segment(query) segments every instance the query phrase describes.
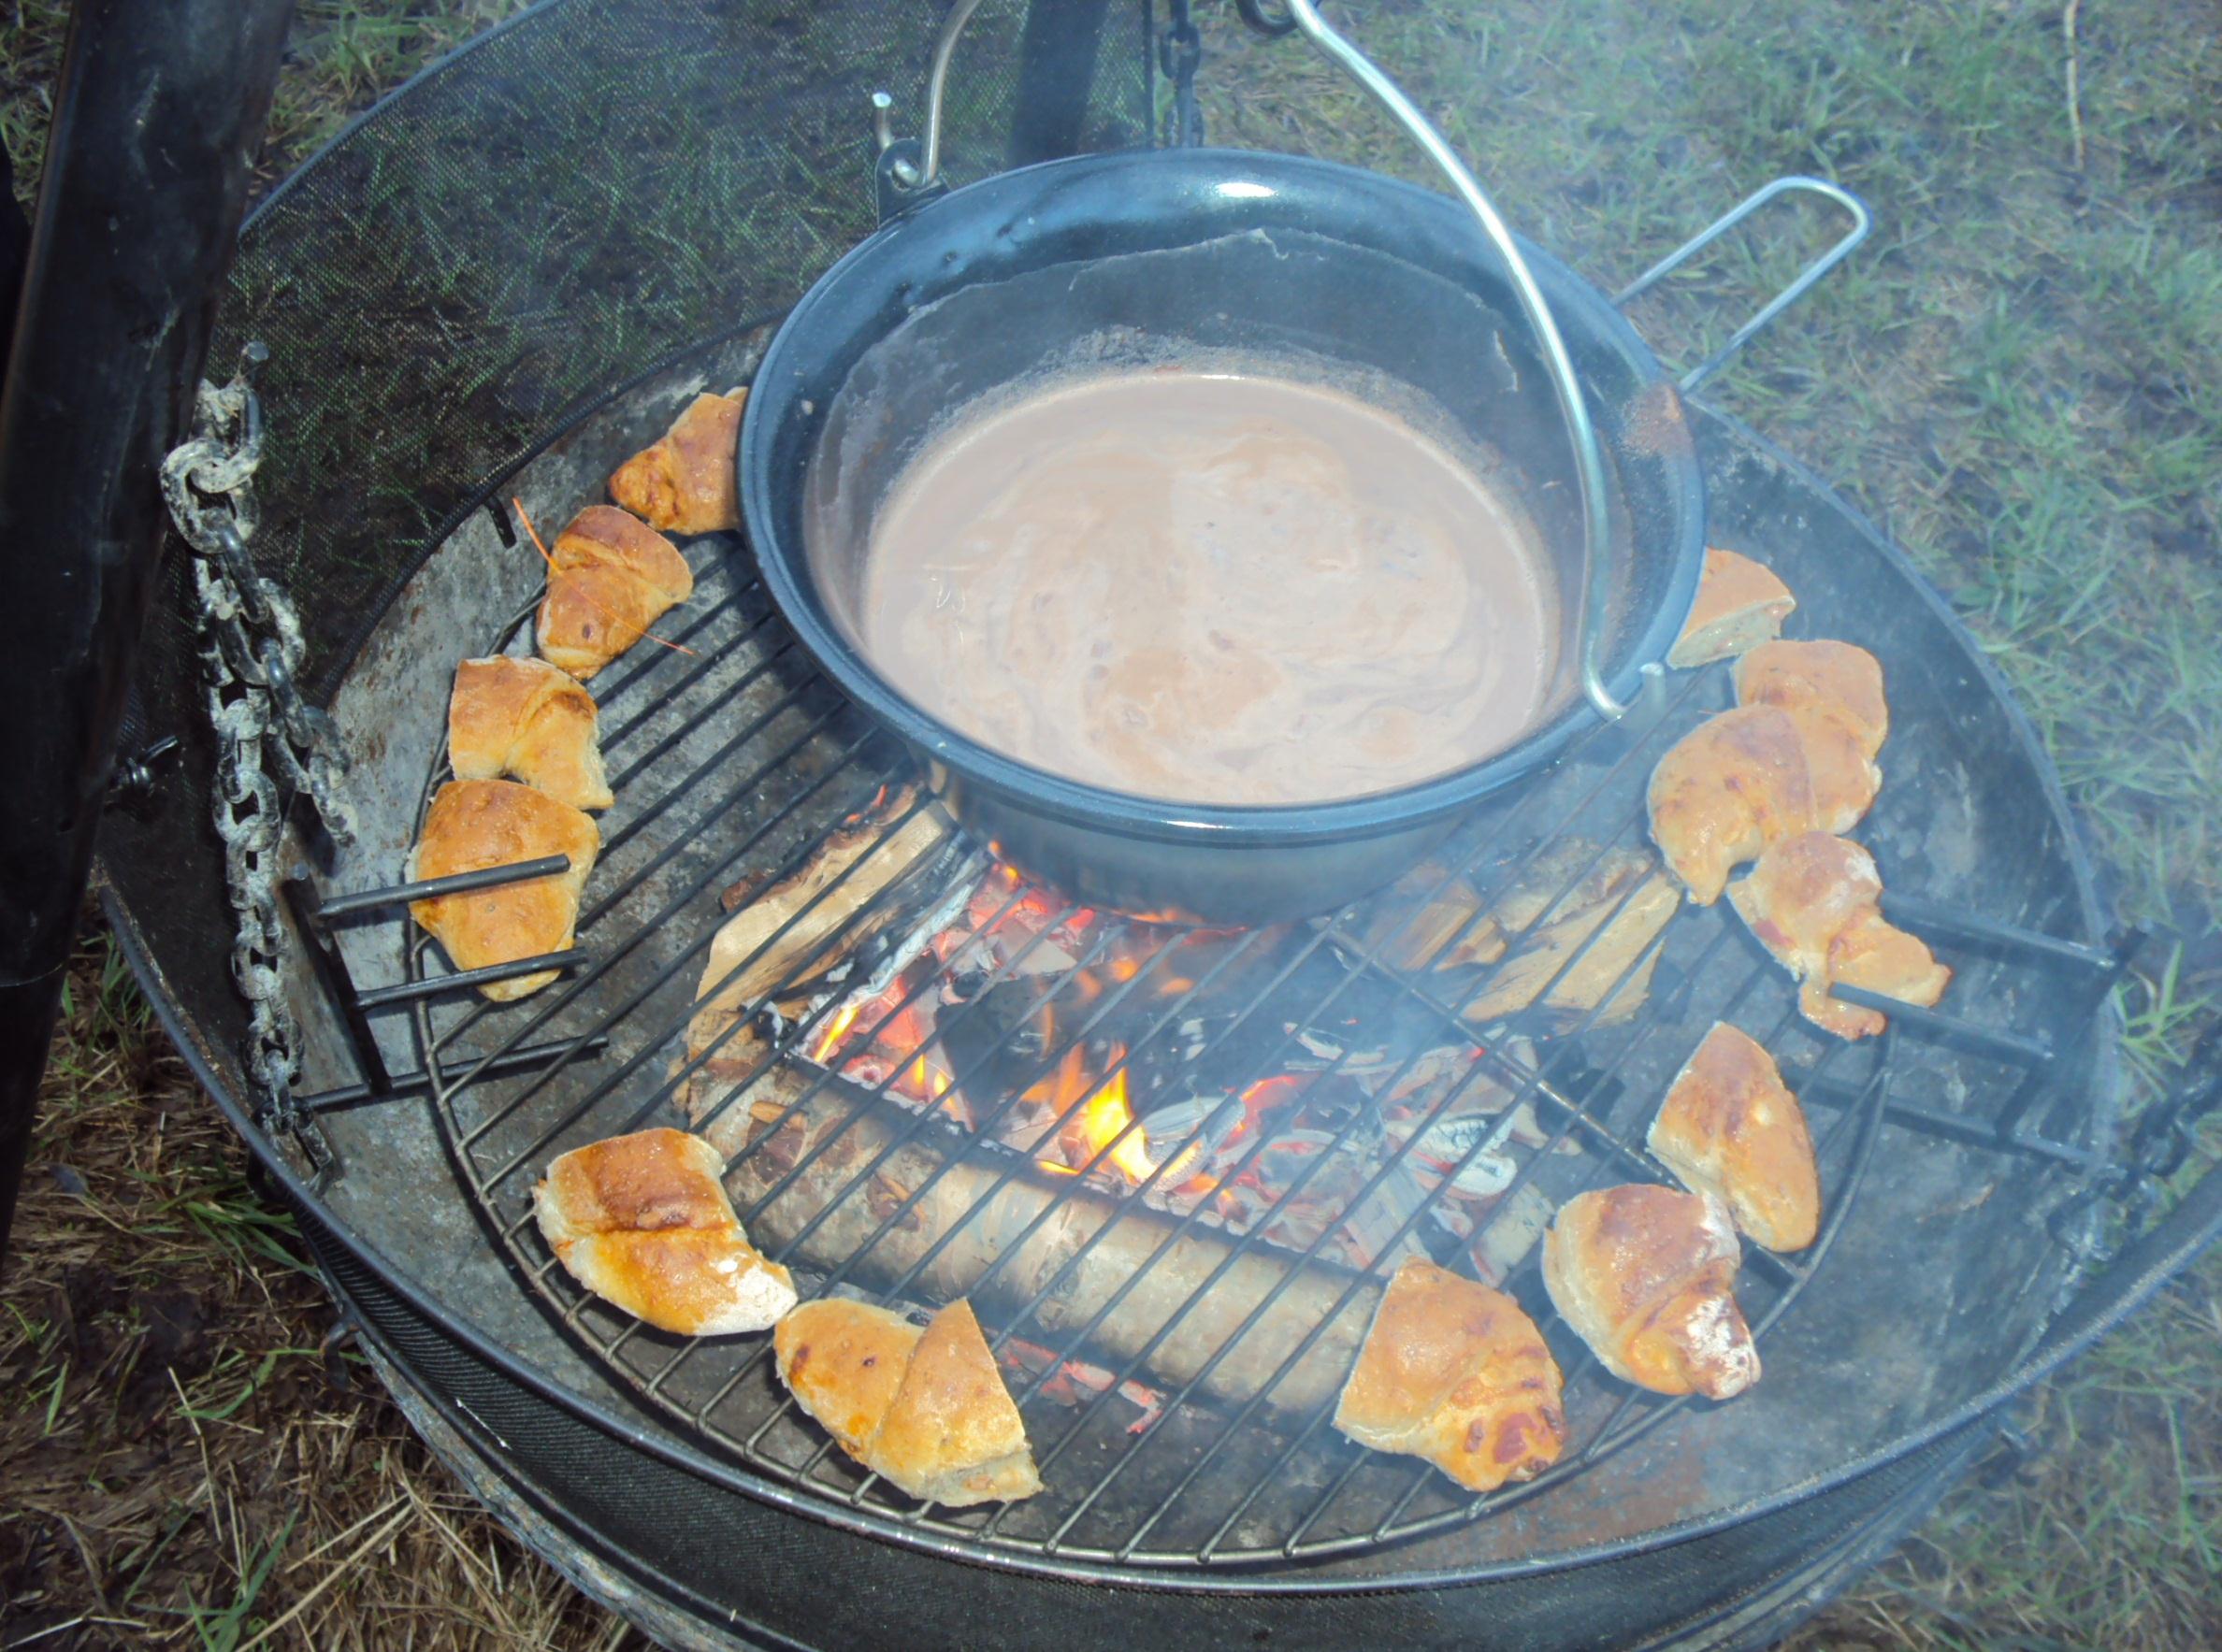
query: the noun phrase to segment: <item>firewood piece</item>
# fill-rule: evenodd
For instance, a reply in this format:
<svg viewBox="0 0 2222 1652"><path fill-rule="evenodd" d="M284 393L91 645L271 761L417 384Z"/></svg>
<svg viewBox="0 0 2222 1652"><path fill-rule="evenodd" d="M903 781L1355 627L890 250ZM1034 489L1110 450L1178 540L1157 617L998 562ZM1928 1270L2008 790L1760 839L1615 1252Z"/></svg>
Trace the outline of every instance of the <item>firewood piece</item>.
<svg viewBox="0 0 2222 1652"><path fill-rule="evenodd" d="M699 1008L688 1031L689 1056L700 1053L743 1011L751 1010L896 881L948 842L953 830L938 808L930 805L912 814L889 838L887 825L909 812L916 799L915 788L906 787L830 835L803 865L735 912L715 933L698 989ZM883 904L844 937L851 952L902 913L900 904ZM814 969L831 968L840 956L819 957Z"/></svg>
<svg viewBox="0 0 2222 1652"><path fill-rule="evenodd" d="M1268 1398L1274 1408L1303 1415L1333 1400L1357 1354L1379 1293L1362 1286L1331 1319L1329 1312L1353 1278L1347 1271L1252 1243L1190 1307L1187 1300L1237 1247L1229 1236L1193 1228L1152 1264L1177 1222L1143 1203L1101 1194L1078 1180L1024 1167L998 1190L993 1184L1014 1167L999 1151L949 1159L965 1145L952 1131L931 1123L893 1152L878 1171L904 1187L926 1190L907 1221L881 1234L865 1167L919 1124L916 1114L830 1077L805 1099L814 1077L784 1063L760 1078L751 1095L792 1110L775 1130L731 1112L723 1116L748 1140L737 1150L729 1183L738 1202L770 1199L751 1221L763 1243L782 1247L824 1214L789 1260L810 1268L844 1266L858 1285L885 1285L923 1264L912 1287L925 1300L970 1300L989 1316L1020 1313L1091 1237L1104 1236L1029 1318L1046 1341L1077 1333L1121 1286L1133 1286L1088 1337L1103 1363L1119 1367L1167 1330L1144 1362L1151 1381L1176 1390L1197 1379L1234 1328L1293 1271L1286 1289L1199 1385L1201 1397L1234 1405L1254 1398L1278 1365L1316 1326L1325 1329ZM807 1167L773 1197L780 1180L807 1160ZM1000 1257L1001 1265L982 1291L982 1276Z"/></svg>
<svg viewBox="0 0 2222 1652"><path fill-rule="evenodd" d="M1597 1024L1611 1025L1633 1015L1645 1000L1656 954L1622 980L1680 908L1680 893L1648 855L1626 850L1609 851L1559 907L1559 915L1529 933L1521 932L1549 911L1566 875L1594 852L1594 845L1577 844L1545 856L1495 904L1491 920L1498 952L1512 951L1486 989L1463 1012L1466 1019L1481 1025L1503 1019L1537 1004L1563 1015L1581 1015L1605 1004ZM1561 981L1545 988L1593 935L1596 941Z"/></svg>

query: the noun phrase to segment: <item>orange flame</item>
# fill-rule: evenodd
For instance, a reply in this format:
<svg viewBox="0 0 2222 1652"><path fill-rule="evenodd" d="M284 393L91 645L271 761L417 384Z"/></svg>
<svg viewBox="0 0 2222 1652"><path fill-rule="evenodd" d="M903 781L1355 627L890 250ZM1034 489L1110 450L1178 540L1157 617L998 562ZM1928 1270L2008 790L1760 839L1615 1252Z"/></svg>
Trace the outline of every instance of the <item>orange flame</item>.
<svg viewBox="0 0 2222 1652"><path fill-rule="evenodd" d="M1111 1161L1132 1183L1140 1183L1157 1169L1148 1155L1141 1128L1127 1128L1134 1121L1128 1099L1125 1066L1120 1065L1085 1103L1080 1121L1082 1139L1090 1159L1108 1146Z"/></svg>
<svg viewBox="0 0 2222 1652"><path fill-rule="evenodd" d="M848 1002L836 1012L818 1040L809 1053L809 1059L821 1066L832 1065L830 1059L859 1013L861 1005Z"/></svg>

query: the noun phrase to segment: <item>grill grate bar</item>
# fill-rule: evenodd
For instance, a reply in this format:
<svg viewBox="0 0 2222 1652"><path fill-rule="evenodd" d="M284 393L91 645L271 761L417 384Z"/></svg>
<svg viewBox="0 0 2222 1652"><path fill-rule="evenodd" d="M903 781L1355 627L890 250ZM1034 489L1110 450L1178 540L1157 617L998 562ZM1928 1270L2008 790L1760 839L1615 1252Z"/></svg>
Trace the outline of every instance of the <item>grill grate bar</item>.
<svg viewBox="0 0 2222 1652"><path fill-rule="evenodd" d="M1550 1065L1548 1059L1537 1071L1522 1078L1508 1102L1501 1124L1479 1140L1436 1187L1408 1216L1382 1254L1394 1255L1397 1246L1455 1183L1455 1176L1484 1151L1495 1152L1510 1133L1517 1106L1538 1097L1549 1097L1545 1082ZM1545 1147L1532 1152L1496 1202L1484 1214L1468 1243L1477 1243L1490 1231L1577 1121L1587 1116L1578 1106L1565 1106L1561 1123ZM1378 1260L1352 1281L1296 1351L1284 1358L1250 1405L1262 1404L1289 1374L1300 1367L1302 1358L1349 1304L1370 1276L1378 1276ZM1664 946L1666 936L1663 930L1621 973L1600 996L1598 1008L1589 1013L1580 1030L1586 1030L1612 1001L1621 987ZM1142 1537L1172 1508L1201 1469L1198 1463L1144 1520L1142 1527L1114 1557L1122 1559L1131 1559ZM1259 1315L1255 1314L1223 1342L1204 1372L1168 1403L1178 1404L1208 1375L1211 1369L1233 1349ZM1377 1178L1349 1200L1335 1225L1315 1242L1314 1251L1361 1206L1391 1168L1385 1166ZM1450 1107L1472 1081L1480 1074L1485 1058L1474 1062L1428 1120L1430 1126ZM1138 1451L1109 1466L1084 1501L1083 1510L1139 1457ZM1392 1156L1392 1164L1400 1164L1424 1136L1425 1127L1414 1130ZM1623 1154L1648 1169L1649 1162L1593 1121L1593 1127ZM1462 1003L1470 1001L1490 984L1487 977L1475 984ZM1591 937L1591 945L1609 928L1613 920L1609 917ZM1052 1549L1078 1515L1079 1510L1049 1542ZM1636 1046L1633 1041L1621 1052L1620 1061ZM1276 1288L1275 1295L1290 1282L1285 1278ZM1233 1438L1232 1428L1220 1440ZM1076 1429L1066 1436L1067 1441L1076 1436ZM1559 1050L1571 1051L1570 1041ZM1579 958L1570 958L1567 967L1572 967ZM1260 1304L1259 1314L1270 1303Z"/></svg>
<svg viewBox="0 0 2222 1652"><path fill-rule="evenodd" d="M653 853L582 918L580 928L624 917L612 955L559 986L489 1050L441 1059L490 1012L475 1004L436 1030L427 1005L414 1006L437 1115L460 1169L512 1255L570 1334L608 1369L699 1433L757 1469L956 1540L1046 1555L1162 1566L1237 1563L1346 1553L1442 1529L1544 1491L1677 1415L1687 1401L1613 1392L1592 1355L1568 1361L1567 1391L1611 1397L1580 1447L1536 1481L1479 1498L1447 1494L1432 1508L1414 1503L1445 1484L1427 1467L1320 1442L1334 1402L1301 1416L1267 1416L1276 1392L1414 1242L1472 1257L1569 1143L1591 1156L1567 1173L1583 1185L1627 1177L1669 1181L1640 1140L1656 1098L1640 1079L1641 1100L1622 1075L1653 1069L1689 1029L1701 988L1707 1004L1721 1003L1725 973L1719 967L1743 934L1716 912L1700 935L1694 908L1679 907L1580 1013L1556 1022L1532 1056L1505 1047L1502 1031L1530 1025L1528 1010L1478 1023L1465 1016L1539 938L1573 911L1604 912L1523 1003L1540 1005L1568 981L1633 910L1645 890L1640 875L1625 890L1592 901L1583 889L1619 853L1649 852L1638 776L1678 732L1679 712L1722 694L1722 669L1693 672L1678 686L1653 676L1634 715L1595 728L1562 757L1555 778L1489 806L1439 855L1452 867L1421 895L1414 882L1302 928L1214 936L1138 927L1097 913L1080 928L1082 957L1030 973L1023 967L1051 933L1063 930L1077 908L1039 927L1015 955L991 948L986 983L937 1001L930 1038L912 1054L942 1050L938 1066L960 1089L995 1073L1001 1090L992 1108L973 1107L971 1131L960 1134L931 1101L892 1092L909 1056L869 1088L853 1084L839 1070L946 981L970 949L943 949L928 968L905 967L830 1068L806 1054L843 1005L858 1005L864 973L843 992L835 966L856 956L856 938L980 890L957 922L984 936L1009 919L1024 897L1015 886L982 919L985 863L956 836L884 878L876 892L815 940L790 938L928 805L914 799L867 849L718 982L705 984L676 1017L645 1013L650 999L699 965L723 921L691 936L677 954L579 1035L538 1045L525 1041L572 1004L597 1008L588 992L645 937L676 921L686 934L700 926L685 912L776 833L895 773L867 755L870 734L858 737L692 885L644 918L630 913L656 876L718 819L840 728L844 708L814 671L628 820L605 846L607 856L639 840ZM799 1415L791 1397L773 1386L727 1416L746 1377L771 1358L769 1338L745 1344L684 1338L661 1355L640 1322L585 1314L596 1299L577 1288L541 1243L513 1179L574 1128L620 1107L635 1130L671 1102L746 1027L754 1040L754 1066L721 1088L693 1127L706 1130L785 1064L803 1088L781 1090L775 1123L767 1108L758 1121L771 1125L734 1154L734 1166L830 1086L854 1104L743 1214L752 1220L877 1110L902 1108L884 1143L844 1178L773 1254L796 1258L892 1156L923 1140L936 1156L919 1185L823 1275L822 1289L841 1284L960 1164L986 1170L984 1188L876 1298L898 1302L1010 1185L1032 1174L1039 1142L1054 1142L1108 1087L1157 1052L1166 1085L1190 1073L1234 1104L1262 1079L1291 1077L1302 1086L1287 1106L1329 1109L1339 1099L1320 1086L1352 1084L1360 1056L1366 1059L1359 1100L1324 1113L1314 1152L1281 1181L1244 1232L1208 1222L1209 1200L1185 1211L1144 1202L1190 1175L1208 1119L1186 1137L1145 1151L1157 1161L1141 1180L1114 1187L1102 1173L1138 1132L1147 1138L1141 1091L1119 1128L1096 1144L1073 1179L1116 1202L1046 1281L1005 1317L990 1342L1000 1353L1031 1323L1049 1342L1049 1360L1009 1386L1022 1407L1034 1407L1046 1388L1133 1292L1192 1235L1207 1230L1226 1252L1109 1379L1077 1405L1039 1455L1041 1468L1072 1462L1080 1443L1106 1423L1109 1398L1144 1370L1245 1256L1268 1255L1290 1264L1223 1334L1136 1439L1116 1450L1075 1502L1004 1505L979 1516L903 1504L874 1477L845 1471L831 1444L817 1438L801 1462L788 1461L767 1443L775 1428ZM1778 1051L1787 1077L1807 1099L1838 1112L1818 1141L1825 1166L1838 1166L1821 1236L1797 1261L1746 1246L1748 1289L1765 1302L1752 1328L1765 1335L1804 1291L1847 1220L1884 1118L1992 1147L2021 1146L2048 1162L2087 1163L2087 1155L2027 1132L2016 1118L1996 1128L1890 1099L1889 1076L1901 1024L1908 1035L1955 1041L2027 1063L2052 1053L2021 1032L1881 1001L1893 1025L1868 1050L1866 1076L1851 1084L1832 1075L1847 1046L1808 1029L1786 1009L1763 1042ZM635 665L600 697L606 716L613 703L647 689L653 697L611 725L605 751L653 739L615 777L620 783L647 775L794 652L753 579L741 582L674 636L707 637L714 625L736 634L712 657L680 665L660 654ZM1186 1415L1215 1426L1194 1446L1163 1424L1197 1399L1307 1268L1316 1278L1333 1244L1378 1208L1385 1219L1365 1230L1368 1265L1349 1271L1331 1307L1240 1405ZM2115 955L1922 898L1886 896L1893 917L1977 947L2003 949L2024 959L2104 970ZM1149 1252L1078 1328L1051 1332L1037 1315L1113 1228L1147 1217L1163 1230ZM778 959L784 980L764 989L643 1098L639 1081L659 1052L685 1033L702 1000L769 957ZM1046 1122L1023 1152L989 1133L1028 1099L1028 1092L1115 1026L1123 1045L1076 1099L1042 1108ZM1469 1102L1477 1083L1504 1093L1504 1104L1430 1190L1405 1171L1430 1129ZM1237 1537L1247 1519L1296 1481L1285 1472L1325 1448L1347 1457L1323 1491L1293 1515L1277 1513L1269 1542ZM698 815L687 807L705 780L775 724L799 710L809 725ZM1441 1218L1461 1171L1495 1154L1514 1161L1510 1185L1479 1214L1459 1206L1471 1229L1462 1240ZM1356 1165L1357 1180L1331 1193L1301 1251L1264 1237L1331 1167ZM971 1043L962 1074L952 1039L984 1013L988 989L1026 976L1027 1008L1009 1030ZM1492 962L1439 974L1436 969L1516 896L1524 908L1551 883L1549 897L1517 930L1501 924ZM1373 1146L1378 1110L1421 1062L1461 1052L1448 1074L1406 1097L1402 1139ZM1387 960L1440 898L1470 903L1454 929L1413 963ZM1382 1023L1420 1027L1415 1045L1393 1038L1378 1062L1364 1034L1352 1037L1328 1019L1347 1002L1361 1021L1378 1006ZM484 1077L527 1068L526 1081L482 1118L467 1124L455 1104L468 1086ZM619 1031L635 1041L619 1069L557 1092L572 1062ZM1115 955L1134 967L1072 1015L1060 997L1077 974ZM987 1264L969 1294L980 1295L1057 1213L1045 1205ZM1270 1424L1262 1473L1228 1476L1226 1452L1245 1429ZM1219 1173L1231 1184L1272 1149L1280 1130L1253 1113L1249 1139ZM1606 1016L1631 981L1644 980L1651 1006L1624 1033ZM1750 947L1753 964L1727 993L1724 1017L1780 970ZM815 828L767 878L776 883L804 867L824 840ZM1177 1513L1217 1522L1200 1544L1162 1536ZM1131 1027L1113 1019L1171 981L1183 986ZM1160 1043L1203 1005L1209 1028L1176 1049ZM1047 1009L1053 1029L1039 1054L1012 1042ZM1159 1479L1113 1498L1144 1457L1164 1464ZM1513 1144L1519 1118L1538 1117L1544 1145ZM422 976L426 941L414 937L406 952L412 982ZM1801 1068L1782 1041L1801 1037L1820 1048ZM1215 986L1241 970L1242 986L1225 1004L1213 1002ZM712 674L747 650L738 682ZM791 1013L769 1030L758 1019L766 1004ZM520 1124L536 1136L521 1152L506 1148ZM679 1379L696 1364L725 1358L684 1386ZM811 717L808 695L825 693L827 710ZM1291 1055L1305 1040L1323 1066ZM1513 1269L1517 1281L1537 1266L1532 1252ZM1208 1484L1214 1509L1190 1508ZM1633 808L1614 799L1636 781ZM800 1015L791 1007L807 989L810 1006ZM1217 1516L1219 1499L1233 1497L1232 1512Z"/></svg>
<svg viewBox="0 0 2222 1652"><path fill-rule="evenodd" d="M626 1078L652 1059L666 1041L681 1033L693 1019L700 995L645 1039L636 1056L604 1079L562 1115L559 1123L513 1156L488 1179L488 1187L498 1187L605 1098L614 1093ZM612 1027L694 967L699 954L707 952L715 936L712 930L659 969L647 984L635 989L607 1018ZM709 993L718 992L756 964L783 938L833 895L847 881L845 876L830 883L712 986ZM877 846L885 847L926 805L918 802L887 826ZM508 1105L512 1110L544 1087L548 1075L540 1075ZM793 856L790 870L800 867L810 852L807 846ZM667 1091L677 1081L666 1080Z"/></svg>

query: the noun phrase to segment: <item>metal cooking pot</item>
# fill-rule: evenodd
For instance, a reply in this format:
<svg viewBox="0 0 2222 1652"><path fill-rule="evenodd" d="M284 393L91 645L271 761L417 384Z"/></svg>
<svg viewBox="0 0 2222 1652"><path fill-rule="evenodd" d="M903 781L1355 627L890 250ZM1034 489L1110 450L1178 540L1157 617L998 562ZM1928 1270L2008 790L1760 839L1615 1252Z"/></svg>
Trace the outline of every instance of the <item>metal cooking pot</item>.
<svg viewBox="0 0 2222 1652"><path fill-rule="evenodd" d="M1463 202L1338 164L1255 151L1177 149L1082 156L1016 169L950 193L938 180L939 115L950 50L971 7L952 13L933 62L926 143L884 151L881 185L896 208L878 231L833 266L792 310L765 354L746 405L739 461L747 527L766 586L807 651L850 697L912 748L955 817L1021 870L1087 902L1147 917L1248 925L1321 912L1395 878L1435 846L1479 799L1550 764L1584 729L1619 713L1673 642L1694 602L1705 546L1702 474L1677 385L1610 300L1563 265L1507 232L1471 178L1401 94L1299 0L1292 11L1319 45L1383 100L1452 178ZM1464 451L1537 525L1557 589L1559 692L1509 748L1425 782L1355 798L1288 807L1195 805L1137 797L1070 780L993 751L923 711L878 673L859 645L855 606L873 514L910 459L963 409L1023 385L1093 366L1228 362L1335 382L1406 413ZM1786 179L1753 197L1639 280L1632 294L1783 188L1821 189L1854 212L1855 228L1730 342L1733 350L1865 235L1865 209L1831 186Z"/></svg>

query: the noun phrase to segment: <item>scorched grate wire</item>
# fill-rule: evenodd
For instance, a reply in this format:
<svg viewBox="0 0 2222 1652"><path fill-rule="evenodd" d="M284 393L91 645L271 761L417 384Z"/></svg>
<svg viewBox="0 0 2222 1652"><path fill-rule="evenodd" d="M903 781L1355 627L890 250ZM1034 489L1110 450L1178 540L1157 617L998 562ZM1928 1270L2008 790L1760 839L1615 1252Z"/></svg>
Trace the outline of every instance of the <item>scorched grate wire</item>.
<svg viewBox="0 0 2222 1652"><path fill-rule="evenodd" d="M1739 1296L1762 1340L1783 1318L1847 1219L1885 1113L1919 1124L1889 1093L1897 1029L1858 1048L1806 1029L1785 980L1722 906L1664 922L1575 1014L1531 1043L1479 1031L1461 1012L1483 997L1612 856L1643 847L1640 787L1658 754L1727 696L1720 667L1659 684L1630 725L1598 730L1544 783L1488 810L1429 866L1419 899L1405 887L1316 924L1228 937L1089 916L1079 952L1041 968L1037 954L1079 911L1058 903L935 1029L947 1091L988 1090L976 1133L960 1135L931 1104L904 1107L893 1137L772 1255L793 1262L821 1223L912 1143L934 1147L939 1168L872 1208L878 1227L837 1264L800 1271L813 1291L862 1284L895 1300L1011 1182L1042 1174L1024 1156L985 1139L988 1128L1134 1004L1149 1012L1042 1133L1049 1141L1184 1023L1215 1025L1176 1064L1191 1071L1234 1050L1212 1084L1234 1097L1284 1076L1307 1047L1332 1051L1302 1070L1307 1096L1348 1074L1361 1043L1340 1004L1408 1014L1465 1047L1462 1066L1363 1181L1314 1215L1311 1241L1292 1253L1261 1238L1356 1141L1374 1111L1361 1103L1273 1196L1181 1308L1114 1372L1088 1366L1090 1336L1155 1264L1205 1225L1209 1200L1144 1217L1168 1229L1146 1263L1076 1328L1045 1332L1032 1315L1117 1225L1145 1209L1204 1128L1164 1152L1048 1283L991 1320L1049 1490L1027 1502L959 1514L909 1504L834 1452L770 1378L767 1339L701 1343L646 1330L579 1290L545 1250L530 1214L529 1186L560 1149L678 1117L674 1101L741 1032L762 1044L746 1014L683 1059L701 961L726 914L716 893L739 877L755 892L779 887L844 823L869 822L873 842L727 973L728 981L777 954L786 979L757 995L759 1007L821 989L692 1127L714 1135L721 1113L775 1062L804 1083L771 1128L731 1155L739 1171L810 1100L829 1093L853 1111L843 1130L890 1101L902 1069L853 1085L828 1026L845 995L826 988L859 935L891 912L935 914L982 884L990 858L957 839L904 866L822 935L805 922L869 868L927 804L873 814L905 774L794 651L731 539L698 541L698 611L668 636L678 649L635 651L599 693L617 805L577 929L589 960L575 976L514 1007L414 1005L420 1046L452 1160L507 1253L573 1343L697 1438L768 1476L910 1529L990 1548L1163 1568L1326 1556L1416 1537L1543 1494L1662 1424L1685 1405L1611 1383L1549 1310L1529 1243L1516 1246L1507 1285L1538 1319L1566 1376L1567 1454L1537 1480L1475 1498L1422 1465L1359 1450L1325 1428L1333 1400L1288 1410L1273 1402L1331 1325L1370 1317L1373 1286L1409 1246L1478 1251L1539 1186L1552 1202L1614 1180L1671 1180L1637 1142L1670 1075L1711 1021L1741 1015L1776 1056L1817 1116L1826 1220L1818 1243L1795 1261L1747 1246ZM1508 949L1451 998L1427 971L1385 961L1443 890L1464 881L1480 898L1430 958L1454 948L1522 879L1550 874ZM1147 1359L1239 1257L1268 1252L1288 1266L1186 1383L1149 1389ZM1205 1399L1212 1375L1302 1272L1319 1268L1344 1281L1336 1301L1238 1404ZM1105 958L1128 961L1123 976L1009 1071L1013 1029L958 1061L947 1054L996 986L1032 993L1016 1030ZM898 1277L857 1279L857 1267L960 1162L992 1169L990 1185ZM1011 880L988 910L951 921L958 942L923 975L881 995L861 1043L951 981L966 944L1044 896ZM1415 1199L1410 1156L1479 1085L1497 1091L1493 1119ZM1464 1173L1491 1155L1518 1164L1469 1232L1445 1227L1445 1206ZM1636 877L1533 994L1542 1003L1602 945L1651 886ZM1138 1109L1089 1144L1071 1186L1096 1189L1153 1115ZM1357 1271L1321 1254L1376 1203L1400 1217ZM1236 1185L1282 1134L1261 1125L1216 1176ZM1438 1043L1404 1037L1410 1049L1372 1093L1385 1099ZM684 942L637 980L617 971L627 955L674 937ZM979 1292L1059 1206L1053 1199L986 1267ZM741 1215L750 1223L812 1167L790 1165ZM406 947L409 977L425 980L437 955L420 933ZM536 1041L556 1053L518 1079L503 1070ZM1630 987L1652 998L1620 1027L1610 1013ZM498 653L529 625L528 606L495 639ZM1887 835L1892 792L1886 784L1869 830ZM606 1068L576 1059L601 1039L613 1053ZM1955 989L1981 1003L1980 964ZM777 951L790 934L812 936L790 960ZM446 774L443 756L426 778L425 803ZM1522 1110L1549 1125L1518 1139ZM1242 982L1230 1010L1219 977Z"/></svg>

